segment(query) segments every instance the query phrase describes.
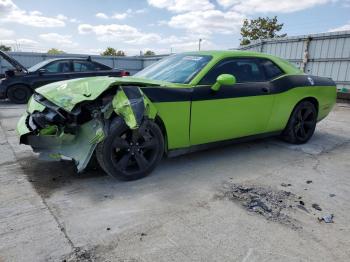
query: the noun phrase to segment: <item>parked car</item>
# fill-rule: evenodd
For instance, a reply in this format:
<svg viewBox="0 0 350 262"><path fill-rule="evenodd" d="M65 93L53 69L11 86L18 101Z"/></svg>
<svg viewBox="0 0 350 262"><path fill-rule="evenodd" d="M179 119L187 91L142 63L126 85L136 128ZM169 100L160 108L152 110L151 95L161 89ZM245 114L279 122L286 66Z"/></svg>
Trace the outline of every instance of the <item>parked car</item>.
<svg viewBox="0 0 350 262"><path fill-rule="evenodd" d="M130 74L123 70L113 69L103 64L91 60L90 56L88 59L80 58L62 58L45 60L27 69L17 61L5 53L0 50L0 56L9 62L14 68L13 70L9 70L5 72L5 77L0 80L0 99L9 98L11 102L18 103L26 103L33 92L33 90L41 86L54 82L71 79L94 76L113 76L118 77L128 75Z"/></svg>
<svg viewBox="0 0 350 262"><path fill-rule="evenodd" d="M86 167L94 153L103 170L111 176L125 180L137 179L147 175L154 169L164 154L173 156L239 141L269 136L280 136L286 141L293 144L306 143L313 134L317 123L327 116L336 102L336 84L329 78L307 75L286 61L271 55L244 51L202 51L169 56L137 73L132 77L114 78L98 77L64 81L47 85L36 90L28 105L28 109L19 122L17 127L21 143L31 145L35 152L52 159L73 159L79 172Z"/></svg>

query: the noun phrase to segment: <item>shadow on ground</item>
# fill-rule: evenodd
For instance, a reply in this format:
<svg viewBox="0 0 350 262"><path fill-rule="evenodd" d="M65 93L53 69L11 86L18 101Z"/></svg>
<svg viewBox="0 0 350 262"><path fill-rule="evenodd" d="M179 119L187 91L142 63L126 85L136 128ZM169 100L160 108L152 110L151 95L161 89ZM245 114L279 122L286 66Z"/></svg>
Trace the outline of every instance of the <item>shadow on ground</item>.
<svg viewBox="0 0 350 262"><path fill-rule="evenodd" d="M104 171L99 168L92 168L80 174L77 173L74 163L70 161L47 161L41 160L36 156L34 155L29 157L23 158L19 160L21 166L27 176L28 181L32 183L37 192L44 197L49 197L54 190L64 187L77 181L82 180L97 178L102 178L107 176Z"/></svg>
<svg viewBox="0 0 350 262"><path fill-rule="evenodd" d="M217 170L216 166L222 166L226 163L232 163L232 158L238 158L234 161L244 162L238 160L239 158L247 162L254 159L255 152L262 152L272 146L269 143L270 139L263 139L250 142L230 145L224 147L207 150L173 158L164 158L156 169L147 177L140 180L128 182L121 182L108 176L97 164L82 173L77 174L74 163L70 161L47 161L41 160L35 155L23 157L18 160L27 177L39 194L46 198L50 197L55 191L74 184L84 184L89 188L96 193L104 191L108 193L112 189L121 193L127 188L131 192L134 187L136 191L145 186L150 184L155 188L161 186L166 187L185 180L200 179L204 179L202 173L196 170L209 170L213 169L213 171L208 179L214 179L221 175ZM92 184L96 186L91 188Z"/></svg>

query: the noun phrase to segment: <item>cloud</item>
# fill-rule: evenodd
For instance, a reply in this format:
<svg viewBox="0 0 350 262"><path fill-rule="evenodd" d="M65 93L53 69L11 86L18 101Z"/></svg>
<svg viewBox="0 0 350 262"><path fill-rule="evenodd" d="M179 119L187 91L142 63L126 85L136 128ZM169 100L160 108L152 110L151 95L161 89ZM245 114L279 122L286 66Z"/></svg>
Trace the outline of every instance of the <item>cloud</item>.
<svg viewBox="0 0 350 262"><path fill-rule="evenodd" d="M1 28L0 29L0 39L11 37L14 35L14 31Z"/></svg>
<svg viewBox="0 0 350 262"><path fill-rule="evenodd" d="M129 15L129 13L127 12L123 13L116 13L113 15L112 16L113 19L122 20L128 17Z"/></svg>
<svg viewBox="0 0 350 262"><path fill-rule="evenodd" d="M58 19L64 21L68 21L72 23L80 23L80 20L79 20L75 18L70 18L62 14L60 14L55 17Z"/></svg>
<svg viewBox="0 0 350 262"><path fill-rule="evenodd" d="M125 12L119 13L114 13L113 15L109 16L107 14L103 13L100 12L95 15L97 18L104 19L110 19L123 20L127 18L127 17L131 17L135 14L142 14L147 12L147 9L139 9L135 10L131 9L127 9Z"/></svg>
<svg viewBox="0 0 350 262"><path fill-rule="evenodd" d="M214 9L215 6L208 0L148 0L149 5L153 6L157 8L164 8L170 11L177 12L196 11L200 11L205 10Z"/></svg>
<svg viewBox="0 0 350 262"><path fill-rule="evenodd" d="M39 43L38 42L31 39L21 38L19 39L8 39L0 40L0 44L7 45L5 46L10 46L14 52L15 51L19 50L21 51L37 49Z"/></svg>
<svg viewBox="0 0 350 262"><path fill-rule="evenodd" d="M288 13L298 11L331 2L338 1L336 0L307 0L299 1L296 5L295 1L287 0L216 0L217 5L215 6L212 1L208 0L148 0L149 5L158 8L166 9L171 12L175 13L167 23L170 27L184 29L193 34L209 36L214 33L225 34L230 34L236 32L241 27L243 20L249 15L260 13Z"/></svg>
<svg viewBox="0 0 350 262"><path fill-rule="evenodd" d="M344 31L350 30L350 22L346 24L339 27L334 28L329 30L329 32Z"/></svg>
<svg viewBox="0 0 350 262"><path fill-rule="evenodd" d="M108 19L109 17L104 13L99 12L98 14L97 12L95 16L98 18L103 19Z"/></svg>
<svg viewBox="0 0 350 262"><path fill-rule="evenodd" d="M192 33L194 32L200 35L209 35L213 33L228 34L235 32L239 29L245 16L239 13L231 11L225 12L218 10L209 10L205 11L195 11L177 15L172 17L168 23L169 26L175 28L180 28L185 29Z"/></svg>
<svg viewBox="0 0 350 262"><path fill-rule="evenodd" d="M37 27L61 27L65 26L65 22L63 20L56 17L49 17L42 15L42 13L38 11L34 11L28 12L19 8L14 4L12 0L0 0L0 21L7 22L17 23L30 26Z"/></svg>
<svg viewBox="0 0 350 262"><path fill-rule="evenodd" d="M298 11L313 7L319 5L325 4L334 1L332 0L304 0L296 2L289 0L263 0L265 1L257 0L217 0L218 4L226 8L231 8L232 10L246 14L261 13L273 13L277 12L282 13L289 13Z"/></svg>
<svg viewBox="0 0 350 262"><path fill-rule="evenodd" d="M48 33L46 34L41 34L40 33L39 38L47 42L61 45L66 46L75 46L78 44L72 41L72 36L70 35L63 35L55 33Z"/></svg>
<svg viewBox="0 0 350 262"><path fill-rule="evenodd" d="M137 28L127 25L116 24L102 25L95 25L95 26L88 24L81 24L78 28L79 33L84 35L88 34L92 34L96 35L98 40L104 42L121 42L130 44L141 45L149 43L157 42L161 40L161 38L158 34L152 33L146 33L140 32Z"/></svg>

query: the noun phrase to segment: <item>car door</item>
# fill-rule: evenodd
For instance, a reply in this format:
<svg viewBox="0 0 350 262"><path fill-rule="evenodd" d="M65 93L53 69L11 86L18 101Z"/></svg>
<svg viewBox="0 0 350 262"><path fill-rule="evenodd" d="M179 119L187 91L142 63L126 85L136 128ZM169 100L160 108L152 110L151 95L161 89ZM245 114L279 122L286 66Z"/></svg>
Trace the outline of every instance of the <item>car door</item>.
<svg viewBox="0 0 350 262"><path fill-rule="evenodd" d="M67 60L60 60L58 61L54 61L50 63L38 70L38 75L35 79L33 85L35 88L38 87L54 82L66 80L70 79L72 71L71 61Z"/></svg>
<svg viewBox="0 0 350 262"><path fill-rule="evenodd" d="M229 58L221 61L208 72L194 89L192 99L191 116L190 137L191 145L196 145L254 135L264 133L270 118L274 102L274 95L270 94L271 85L263 67L263 59L253 58ZM216 78L222 74L231 74L235 76L237 82L232 86L223 86L216 92L211 90L211 86L216 82Z"/></svg>

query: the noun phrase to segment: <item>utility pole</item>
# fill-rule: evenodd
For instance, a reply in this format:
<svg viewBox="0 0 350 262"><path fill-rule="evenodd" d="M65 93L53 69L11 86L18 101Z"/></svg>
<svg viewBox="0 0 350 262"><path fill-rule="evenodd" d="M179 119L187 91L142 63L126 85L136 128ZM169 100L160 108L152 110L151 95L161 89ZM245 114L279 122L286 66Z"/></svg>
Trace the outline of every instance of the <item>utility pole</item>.
<svg viewBox="0 0 350 262"><path fill-rule="evenodd" d="M198 44L198 49L200 52L201 48L201 45L202 39L200 37Z"/></svg>

